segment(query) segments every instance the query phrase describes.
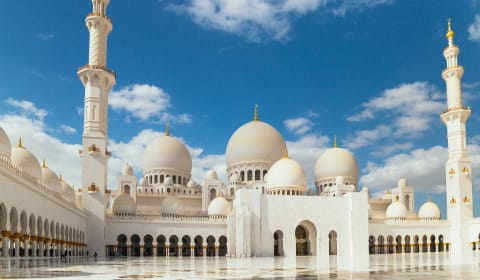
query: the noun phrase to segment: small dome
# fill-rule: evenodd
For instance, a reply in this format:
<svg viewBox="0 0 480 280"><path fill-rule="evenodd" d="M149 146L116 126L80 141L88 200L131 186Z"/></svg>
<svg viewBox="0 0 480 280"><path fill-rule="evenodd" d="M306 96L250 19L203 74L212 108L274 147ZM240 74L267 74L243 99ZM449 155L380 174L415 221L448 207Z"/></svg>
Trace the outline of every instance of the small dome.
<svg viewBox="0 0 480 280"><path fill-rule="evenodd" d="M282 158L273 164L268 173L269 175L266 180L267 190L274 188L299 188L303 191L306 191L307 180L305 172L302 166L296 161L292 159L288 158Z"/></svg>
<svg viewBox="0 0 480 280"><path fill-rule="evenodd" d="M211 169L207 172L206 177L206 179L211 179L218 180L218 176L215 170Z"/></svg>
<svg viewBox="0 0 480 280"><path fill-rule="evenodd" d="M165 178L164 184L170 186L174 184L173 181L172 177L168 176Z"/></svg>
<svg viewBox="0 0 480 280"><path fill-rule="evenodd" d="M238 173L234 173L234 175L233 173L231 177L230 175L230 183L237 183L241 182L241 179L239 174Z"/></svg>
<svg viewBox="0 0 480 280"><path fill-rule="evenodd" d="M122 175L129 176L133 175L133 168L127 163L126 162L122 169Z"/></svg>
<svg viewBox="0 0 480 280"><path fill-rule="evenodd" d="M389 219L404 219L407 217L408 213L408 211L404 204L398 201L394 201L396 202L393 202L387 207L386 212L386 218Z"/></svg>
<svg viewBox="0 0 480 280"><path fill-rule="evenodd" d="M112 213L115 215L125 215L132 216L136 214L136 205L135 201L130 195L126 193L122 193L113 200L112 207Z"/></svg>
<svg viewBox="0 0 480 280"><path fill-rule="evenodd" d="M50 169L45 165L47 164L43 164L42 167L42 177L41 181L50 189L56 192L61 192L62 188L59 177Z"/></svg>
<svg viewBox="0 0 480 280"><path fill-rule="evenodd" d="M341 148L334 147L326 150L318 159L315 165L314 170L315 182L318 182L327 179L335 178L339 176L342 176L346 178L349 177L354 179L354 184L356 184L358 179L359 170L358 169L358 164L353 154L349 151L345 149Z"/></svg>
<svg viewBox="0 0 480 280"><path fill-rule="evenodd" d="M282 158L283 152L285 145L284 139L276 129L267 123L260 121L251 121L238 128L233 134L229 140L226 150L226 161L229 168L240 164L259 163L265 163L272 164Z"/></svg>
<svg viewBox="0 0 480 280"><path fill-rule="evenodd" d="M11 157L11 144L7 134L6 134L4 130L0 127L0 155L2 154L9 158Z"/></svg>
<svg viewBox="0 0 480 280"><path fill-rule="evenodd" d="M438 206L434 203L429 200L426 202L420 207L419 212L419 218L422 219L440 219L441 217L440 210Z"/></svg>
<svg viewBox="0 0 480 280"><path fill-rule="evenodd" d="M71 186L61 179L60 178L61 187L61 191L62 197L68 201L69 202L75 203L75 192L73 188Z"/></svg>
<svg viewBox="0 0 480 280"><path fill-rule="evenodd" d="M183 206L182 202L178 197L174 196L169 196L164 199L161 205L161 212L167 214L175 214L179 213L183 211Z"/></svg>
<svg viewBox="0 0 480 280"><path fill-rule="evenodd" d="M138 184L140 186L146 186L147 185L146 180L143 176L139 181Z"/></svg>
<svg viewBox="0 0 480 280"><path fill-rule="evenodd" d="M143 156L143 168L144 172L153 169L172 169L183 172L187 174L191 174L192 164L192 159L188 150L184 144L176 138L171 136L166 135L157 138L151 143L148 146L145 150Z"/></svg>
<svg viewBox="0 0 480 280"><path fill-rule="evenodd" d="M222 196L218 196L210 202L208 209L208 215L211 216L226 216L230 213L231 209L231 204Z"/></svg>
<svg viewBox="0 0 480 280"><path fill-rule="evenodd" d="M405 187L407 186L407 182L405 178L400 178L397 183L397 186L400 187Z"/></svg>
<svg viewBox="0 0 480 280"><path fill-rule="evenodd" d="M187 184L187 187L190 188L194 188L196 185L195 181L191 178L190 179Z"/></svg>
<svg viewBox="0 0 480 280"><path fill-rule="evenodd" d="M22 168L23 172L40 180L42 176L42 169L36 157L30 152L25 148L22 145L21 139L20 138L19 143L16 147L12 148L11 155L12 162L21 168Z"/></svg>

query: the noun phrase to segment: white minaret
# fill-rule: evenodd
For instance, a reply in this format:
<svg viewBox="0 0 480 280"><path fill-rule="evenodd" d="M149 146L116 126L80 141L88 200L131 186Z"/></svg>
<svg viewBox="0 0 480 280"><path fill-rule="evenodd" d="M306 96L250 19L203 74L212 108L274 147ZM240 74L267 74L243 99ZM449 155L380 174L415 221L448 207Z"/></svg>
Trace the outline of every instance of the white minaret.
<svg viewBox="0 0 480 280"><path fill-rule="evenodd" d="M115 74L106 67L107 47L107 38L112 29L111 19L106 16L106 10L110 0L92 0L93 10L86 18L85 23L90 33L89 48L89 63L78 69L78 76L85 87L84 114L83 148L80 152L82 159L82 204L89 214L87 225L87 238L88 250L92 256L96 251L102 257L105 253L104 233L106 200L107 184L107 165L110 154L107 149L108 133L107 121L108 103L108 94L115 82Z"/></svg>
<svg viewBox="0 0 480 280"><path fill-rule="evenodd" d="M464 72L463 67L458 65L457 60L459 52L459 48L453 42L454 33L451 29L450 19L446 36L448 40L448 45L444 50L443 54L446 60L447 66L442 73L442 77L446 83L448 109L441 114L441 118L447 128L448 150L448 160L445 167L446 178L447 217L451 225L451 232L450 236L451 242L451 259L461 261L463 256L472 251L469 244L469 220L473 217L472 206L472 186L471 163L468 157L466 141L466 122L471 113L470 107L464 107L462 103L462 98L461 79Z"/></svg>

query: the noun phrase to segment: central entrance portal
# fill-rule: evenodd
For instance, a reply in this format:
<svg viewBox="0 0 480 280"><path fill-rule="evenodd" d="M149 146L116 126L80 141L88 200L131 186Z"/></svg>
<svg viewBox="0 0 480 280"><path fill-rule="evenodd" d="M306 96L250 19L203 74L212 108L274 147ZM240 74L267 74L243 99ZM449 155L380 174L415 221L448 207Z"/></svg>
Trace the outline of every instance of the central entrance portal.
<svg viewBox="0 0 480 280"><path fill-rule="evenodd" d="M305 228L299 225L296 229L295 231L296 243L296 255L299 256L304 256L308 255L308 239L307 232Z"/></svg>

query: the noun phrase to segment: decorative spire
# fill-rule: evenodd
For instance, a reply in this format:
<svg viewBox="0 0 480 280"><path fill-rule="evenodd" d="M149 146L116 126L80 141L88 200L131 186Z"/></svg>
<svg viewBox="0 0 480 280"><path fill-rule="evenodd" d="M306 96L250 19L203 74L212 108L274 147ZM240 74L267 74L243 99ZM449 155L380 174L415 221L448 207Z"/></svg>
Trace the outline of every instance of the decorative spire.
<svg viewBox="0 0 480 280"><path fill-rule="evenodd" d="M168 136L170 136L169 129L169 124L167 121L166 126L165 135Z"/></svg>
<svg viewBox="0 0 480 280"><path fill-rule="evenodd" d="M283 158L285 159L289 158L288 153L288 149L286 145L284 147L284 151Z"/></svg>
<svg viewBox="0 0 480 280"><path fill-rule="evenodd" d="M337 148L337 140L336 135L334 135L334 139L333 146L335 148Z"/></svg>
<svg viewBox="0 0 480 280"><path fill-rule="evenodd" d="M47 167L45 157L42 162L42 168L46 168Z"/></svg>
<svg viewBox="0 0 480 280"><path fill-rule="evenodd" d="M255 104L254 107L254 121L258 121L258 104Z"/></svg>
<svg viewBox="0 0 480 280"><path fill-rule="evenodd" d="M63 178L62 174L59 174L59 178L60 182L63 182Z"/></svg>
<svg viewBox="0 0 480 280"><path fill-rule="evenodd" d="M17 146L19 148L24 148L22 142L22 138L20 135Z"/></svg>
<svg viewBox="0 0 480 280"><path fill-rule="evenodd" d="M427 196L427 202L431 202L430 196Z"/></svg>
<svg viewBox="0 0 480 280"><path fill-rule="evenodd" d="M449 17L448 22L448 30L446 34L447 35L445 35L449 42L449 44L450 46L453 42L454 33L451 28L451 20Z"/></svg>

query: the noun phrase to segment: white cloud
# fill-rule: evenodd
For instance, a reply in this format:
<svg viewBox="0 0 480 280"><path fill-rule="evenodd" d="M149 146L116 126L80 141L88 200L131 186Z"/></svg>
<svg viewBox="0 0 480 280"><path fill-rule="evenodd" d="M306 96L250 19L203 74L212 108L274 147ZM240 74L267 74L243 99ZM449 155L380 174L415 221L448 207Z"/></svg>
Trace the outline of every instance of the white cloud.
<svg viewBox="0 0 480 280"><path fill-rule="evenodd" d="M419 135L423 132L428 130L432 121L437 120L437 116L445 107L445 103L443 95L433 86L425 82L413 82L415 83L402 84L394 88L385 90L380 96L372 99L366 103L362 104L363 110L356 114L346 117L349 122L358 122L373 119L380 115L383 117L380 119L388 122L383 124L390 127L394 136L405 136L410 137ZM357 136L352 138L358 138Z"/></svg>
<svg viewBox="0 0 480 280"><path fill-rule="evenodd" d="M0 126L5 130L9 137L12 145L16 145L19 137L22 136L23 145L36 156L40 161L45 158L48 166L58 174L62 174L66 181L80 187L81 177L81 163L78 151L82 145L65 143L59 139L48 134L47 131L51 130L44 122L44 116L48 115L45 110L37 108L33 103L26 101L19 101L9 98L7 104L19 109L20 111L0 115Z"/></svg>
<svg viewBox="0 0 480 280"><path fill-rule="evenodd" d="M469 26L468 31L469 35L469 39L473 41L480 41L480 14L477 14L473 23Z"/></svg>
<svg viewBox="0 0 480 280"><path fill-rule="evenodd" d="M34 115L37 119L41 120L45 119L43 118L48 115L48 112L45 110L37 108L32 102L23 100L17 100L10 98L9 98L5 100L5 101L8 105L21 109L22 114L25 115Z"/></svg>
<svg viewBox="0 0 480 280"><path fill-rule="evenodd" d="M401 151L411 150L413 148L413 144L410 142L406 142L408 143L393 143L386 145L377 147L372 153L372 155L379 157L385 157L390 155L396 152Z"/></svg>
<svg viewBox="0 0 480 280"><path fill-rule="evenodd" d="M287 129L297 135L302 135L308 132L312 128L313 124L313 122L306 118L302 117L298 117L298 118L284 120L283 123Z"/></svg>
<svg viewBox="0 0 480 280"><path fill-rule="evenodd" d="M117 91L111 91L109 98L109 105L115 110L128 112L130 116L143 121L150 120L154 118L163 122L191 123L191 116L187 114L174 115L166 111L171 107L169 94L157 86L144 84L135 84L124 87Z"/></svg>
<svg viewBox="0 0 480 280"><path fill-rule="evenodd" d="M324 12L331 12L337 15L343 15L348 11L371 7L378 5L393 2L388 0L344 0L340 1L334 0L287 0L279 1L257 0L188 0L186 4L170 4L166 8L178 13L190 15L195 23L207 28L215 29L230 33L242 35L253 41L274 40L284 40L288 38L291 27L292 18L304 15L322 8Z"/></svg>
<svg viewBox="0 0 480 280"><path fill-rule="evenodd" d="M61 125L60 126L60 130L65 133L68 134L72 134L76 133L76 129L70 126L63 124Z"/></svg>
<svg viewBox="0 0 480 280"><path fill-rule="evenodd" d="M356 132L354 136L348 136L345 141L342 142L344 146L350 149L355 149L371 145L371 144L376 142L381 139L387 138L387 137L391 136L392 132L390 127L385 125L380 125L375 128L371 130L361 130Z"/></svg>

